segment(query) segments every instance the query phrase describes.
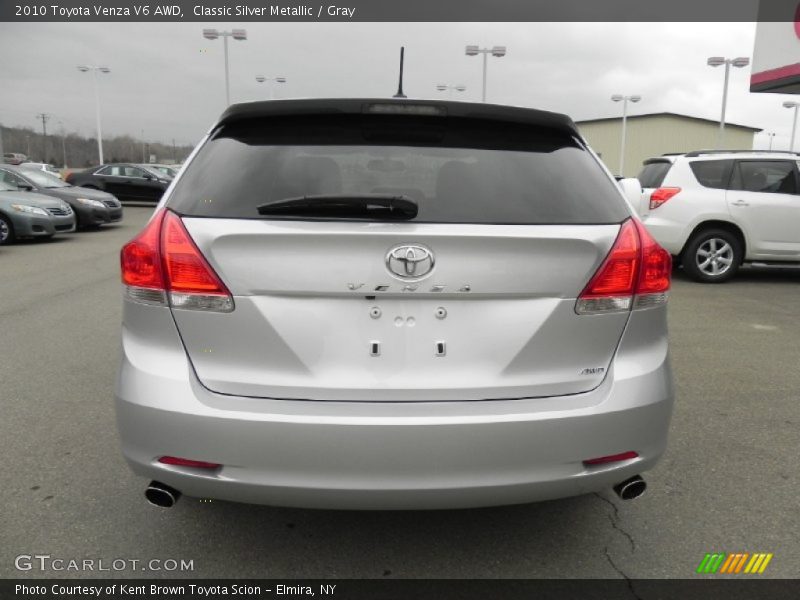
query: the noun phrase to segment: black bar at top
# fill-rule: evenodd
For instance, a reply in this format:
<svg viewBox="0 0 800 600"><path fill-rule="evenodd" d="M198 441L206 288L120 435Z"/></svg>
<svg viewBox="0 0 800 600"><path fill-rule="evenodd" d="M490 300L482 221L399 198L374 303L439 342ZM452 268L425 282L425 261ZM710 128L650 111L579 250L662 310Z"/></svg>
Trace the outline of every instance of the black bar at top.
<svg viewBox="0 0 800 600"><path fill-rule="evenodd" d="M629 22L745 22L762 21L793 22L797 19L798 0L344 0L338 1L262 0L3 0L0 4L0 21L11 22L196 22L351 22ZM177 11L170 9L168 14L158 14L158 7L178 7ZM653 43L666 43L670 40L654 39Z"/></svg>

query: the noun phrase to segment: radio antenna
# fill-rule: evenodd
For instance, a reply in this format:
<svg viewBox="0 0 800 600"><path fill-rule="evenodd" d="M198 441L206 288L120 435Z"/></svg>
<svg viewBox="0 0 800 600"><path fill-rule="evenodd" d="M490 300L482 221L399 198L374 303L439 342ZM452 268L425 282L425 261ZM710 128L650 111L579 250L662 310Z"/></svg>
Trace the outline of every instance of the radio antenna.
<svg viewBox="0 0 800 600"><path fill-rule="evenodd" d="M403 79L404 57L404 47L401 47L400 54L400 61L399 80L397 93L392 97L397 98L408 98L403 92Z"/></svg>

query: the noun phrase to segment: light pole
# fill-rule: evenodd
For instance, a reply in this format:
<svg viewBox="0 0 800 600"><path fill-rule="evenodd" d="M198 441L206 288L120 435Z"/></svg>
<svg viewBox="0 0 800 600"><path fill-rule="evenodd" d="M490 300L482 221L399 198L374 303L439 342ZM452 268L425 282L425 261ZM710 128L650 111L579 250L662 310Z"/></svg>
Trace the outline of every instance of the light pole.
<svg viewBox="0 0 800 600"><path fill-rule="evenodd" d="M481 48L476 45L467 45L464 53L468 56L476 56L479 54L483 54L483 68L482 91L482 102L486 102L487 65L487 58L489 54L495 57L500 58L506 55L507 51L506 46L494 46L491 48Z"/></svg>
<svg viewBox="0 0 800 600"><path fill-rule="evenodd" d="M97 81L97 74L98 72L106 74L110 73L110 68L103 66L79 65L78 70L85 73L91 71L93 75L93 83L96 108L96 122L99 160L99 164L104 164L102 140L101 117L99 95Z"/></svg>
<svg viewBox="0 0 800 600"><path fill-rule="evenodd" d="M452 93L454 90L458 92L463 92L467 89L465 85L457 84L459 85L438 84L436 87L437 91L443 92L446 91L448 92L448 98L452 98Z"/></svg>
<svg viewBox="0 0 800 600"><path fill-rule="evenodd" d="M624 177L624 163L626 144L627 107L628 102L635 103L639 102L642 98L640 95L634 95L626 96L615 94L610 98L615 102L623 101L622 129L621 134L621 143L620 158L619 175Z"/></svg>
<svg viewBox="0 0 800 600"><path fill-rule="evenodd" d="M36 118L42 120L43 134L43 157L42 162L47 164L48 160L48 156L47 158L48 151L46 123L52 116L52 115L45 113L40 113L36 115Z"/></svg>
<svg viewBox="0 0 800 600"><path fill-rule="evenodd" d="M794 108L793 123L789 151L792 152L794 151L794 145L798 114L798 107L800 107L800 103L793 101L786 101L783 103L783 107L788 108Z"/></svg>
<svg viewBox="0 0 800 600"><path fill-rule="evenodd" d="M772 151L773 145L773 141L776 134L777 133L771 132L765 132L766 134L769 138L769 143L768 150Z"/></svg>
<svg viewBox="0 0 800 600"><path fill-rule="evenodd" d="M286 83L287 79L281 76L275 77L267 77L259 75L254 78L259 83L270 82L269 89L270 91L269 96L271 101L274 96L274 87L271 82L274 82L280 84Z"/></svg>
<svg viewBox="0 0 800 600"><path fill-rule="evenodd" d="M707 65L714 67L724 65L725 69L723 93L719 133L717 149L721 149L724 143L724 132L726 109L730 67L733 66L739 68L749 65L750 58L746 57L739 57L732 59L716 56L718 57L711 57L707 59Z"/></svg>
<svg viewBox="0 0 800 600"><path fill-rule="evenodd" d="M223 37L224 45L225 78L226 94L226 106L230 105L229 72L228 47L228 38L231 37L235 40L242 41L247 40L247 34L245 29L234 29L230 31L219 31L216 29L203 29L203 37L209 40L215 40L219 37Z"/></svg>
<svg viewBox="0 0 800 600"><path fill-rule="evenodd" d="M65 139L66 135L64 126L63 121L58 121L59 126L62 139L62 146L63 168L66 169L67 167L67 163L66 146Z"/></svg>

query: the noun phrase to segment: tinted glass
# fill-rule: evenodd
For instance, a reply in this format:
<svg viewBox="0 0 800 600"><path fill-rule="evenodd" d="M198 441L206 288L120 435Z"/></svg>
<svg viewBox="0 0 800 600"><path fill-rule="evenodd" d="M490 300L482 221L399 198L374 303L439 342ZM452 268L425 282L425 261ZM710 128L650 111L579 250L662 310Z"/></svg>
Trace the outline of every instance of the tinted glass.
<svg viewBox="0 0 800 600"><path fill-rule="evenodd" d="M121 168L122 174L127 177L140 178L144 178L145 174L144 170L134 167L127 166Z"/></svg>
<svg viewBox="0 0 800 600"><path fill-rule="evenodd" d="M637 178L643 188L656 188L660 187L667 173L673 164L667 161L662 162L660 161L646 164L637 176Z"/></svg>
<svg viewBox="0 0 800 600"><path fill-rule="evenodd" d="M53 188L68 187L68 184L66 184L56 176L44 171L33 169L24 169L24 176L40 187L47 188Z"/></svg>
<svg viewBox="0 0 800 600"><path fill-rule="evenodd" d="M699 183L705 187L717 189L725 189L729 180L731 168L733 160L709 160L707 161L696 161L690 162L690 167Z"/></svg>
<svg viewBox="0 0 800 600"><path fill-rule="evenodd" d="M795 177L794 163L789 161L738 161L731 182L731 189L751 192L797 194Z"/></svg>
<svg viewBox="0 0 800 600"><path fill-rule="evenodd" d="M21 177L16 174L6 170L0 169L0 181L4 183L11 188L16 191L19 185L26 185L26 183Z"/></svg>
<svg viewBox="0 0 800 600"><path fill-rule="evenodd" d="M560 223L618 223L629 216L619 192L590 154L568 135L549 130L483 124L479 122L455 123L444 120L341 119L335 122L306 119L240 124L220 132L198 152L169 201L170 207L182 214L197 216L249 218L308 218L295 216L260 216L256 207L267 202L311 195L340 195L387 194L407 196L420 206L416 222L537 224Z"/></svg>
<svg viewBox="0 0 800 600"><path fill-rule="evenodd" d="M159 179L167 179L171 176L157 168L149 166L144 166L142 169L142 173L138 177L144 177L146 172L153 177Z"/></svg>
<svg viewBox="0 0 800 600"><path fill-rule="evenodd" d="M176 175L176 171L169 167L163 166L154 166L149 169L153 172L160 177L166 176L170 177L174 177Z"/></svg>

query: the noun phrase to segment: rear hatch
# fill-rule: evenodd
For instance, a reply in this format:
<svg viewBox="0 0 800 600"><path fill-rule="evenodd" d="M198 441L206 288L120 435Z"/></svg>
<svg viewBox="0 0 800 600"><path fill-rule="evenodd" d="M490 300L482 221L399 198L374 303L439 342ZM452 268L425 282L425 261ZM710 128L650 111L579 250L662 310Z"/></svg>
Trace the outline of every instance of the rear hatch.
<svg viewBox="0 0 800 600"><path fill-rule="evenodd" d="M484 400L575 394L591 390L602 382L630 313L578 315L574 303L610 250L628 213L618 190L564 122L523 123L448 115L441 104L435 114L416 114L405 103L402 116L379 111L348 115L250 116L222 124L199 151L167 201L167 209L179 215L188 234L234 298L231 312L171 309L199 381L215 392L256 397L325 400L400 401ZM320 203L368 199L362 208L320 209ZM395 209L401 202L416 207L411 215ZM288 197L302 205L275 210ZM385 201L381 207L370 204L375 197Z"/></svg>

